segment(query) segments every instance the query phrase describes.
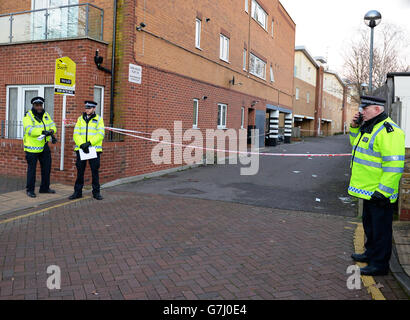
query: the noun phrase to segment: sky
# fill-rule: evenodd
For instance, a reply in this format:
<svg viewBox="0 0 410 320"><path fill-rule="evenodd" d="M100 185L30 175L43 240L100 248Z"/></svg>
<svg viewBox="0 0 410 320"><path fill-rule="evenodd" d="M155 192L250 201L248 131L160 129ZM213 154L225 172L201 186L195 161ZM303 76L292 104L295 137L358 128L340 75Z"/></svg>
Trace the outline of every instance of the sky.
<svg viewBox="0 0 410 320"><path fill-rule="evenodd" d="M370 30L363 22L364 15L371 10L378 10L382 15L382 24L387 22L392 23L404 29L407 35L410 36L410 0L279 0L291 16L296 24L296 46L305 46L312 56L322 56L327 58L329 69L333 70L341 74L343 70L343 55L341 54L344 49L344 45L349 42L359 29ZM375 39L377 36L377 26L375 29ZM410 57L410 48L406 54Z"/></svg>

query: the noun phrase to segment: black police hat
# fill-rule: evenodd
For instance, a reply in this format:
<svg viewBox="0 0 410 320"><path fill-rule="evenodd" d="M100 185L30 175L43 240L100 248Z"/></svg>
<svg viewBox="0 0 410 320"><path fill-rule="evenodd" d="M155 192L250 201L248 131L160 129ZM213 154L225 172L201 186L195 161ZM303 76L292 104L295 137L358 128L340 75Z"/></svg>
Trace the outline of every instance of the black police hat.
<svg viewBox="0 0 410 320"><path fill-rule="evenodd" d="M382 98L370 96L366 96L362 95L364 96L360 96L361 101L360 102L360 107L364 108L370 105L372 105L385 106L386 100Z"/></svg>
<svg viewBox="0 0 410 320"><path fill-rule="evenodd" d="M95 108L97 106L97 102L91 101L86 101L84 102L85 104L85 108Z"/></svg>
<svg viewBox="0 0 410 320"><path fill-rule="evenodd" d="M35 97L31 99L31 104L44 104L45 101L43 97Z"/></svg>

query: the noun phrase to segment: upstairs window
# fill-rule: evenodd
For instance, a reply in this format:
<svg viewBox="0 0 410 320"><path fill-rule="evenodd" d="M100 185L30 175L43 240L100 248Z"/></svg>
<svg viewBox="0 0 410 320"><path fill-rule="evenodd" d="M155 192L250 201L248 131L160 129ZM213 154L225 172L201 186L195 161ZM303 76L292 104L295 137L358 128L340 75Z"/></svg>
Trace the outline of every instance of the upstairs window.
<svg viewBox="0 0 410 320"><path fill-rule="evenodd" d="M266 62L265 62L251 53L250 52L250 57L249 72L254 75L265 80L266 78Z"/></svg>
<svg viewBox="0 0 410 320"><path fill-rule="evenodd" d="M195 46L200 49L201 33L201 21L200 19L196 19L196 24L195 41Z"/></svg>
<svg viewBox="0 0 410 320"><path fill-rule="evenodd" d="M299 88L296 88L295 95L295 99L298 100L299 100L299 94L300 92Z"/></svg>
<svg viewBox="0 0 410 320"><path fill-rule="evenodd" d="M307 92L306 99L307 103L310 103L310 94L311 93Z"/></svg>
<svg viewBox="0 0 410 320"><path fill-rule="evenodd" d="M273 68L274 67L270 66L270 81L273 82L275 81L274 78Z"/></svg>
<svg viewBox="0 0 410 320"><path fill-rule="evenodd" d="M254 19L266 30L267 28L267 14L259 4L254 0L252 0L252 10L251 14Z"/></svg>
<svg viewBox="0 0 410 320"><path fill-rule="evenodd" d="M227 62L229 61L229 38L221 34L220 35L220 59L221 59Z"/></svg>
<svg viewBox="0 0 410 320"><path fill-rule="evenodd" d="M247 51L244 47L243 54L243 70L247 71L246 70L247 58Z"/></svg>

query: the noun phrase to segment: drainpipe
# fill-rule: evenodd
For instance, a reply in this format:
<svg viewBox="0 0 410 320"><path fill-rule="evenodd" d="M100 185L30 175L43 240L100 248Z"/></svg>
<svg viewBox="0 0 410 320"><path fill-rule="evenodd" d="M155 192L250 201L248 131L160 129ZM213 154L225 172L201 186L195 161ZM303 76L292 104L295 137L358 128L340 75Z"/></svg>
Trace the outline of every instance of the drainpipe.
<svg viewBox="0 0 410 320"><path fill-rule="evenodd" d="M110 101L110 125L113 126L114 118L114 96L115 74L115 60L116 38L116 31L117 27L116 23L117 17L117 0L114 0L114 4L113 23L113 30L112 51L112 55L111 76L111 80Z"/></svg>

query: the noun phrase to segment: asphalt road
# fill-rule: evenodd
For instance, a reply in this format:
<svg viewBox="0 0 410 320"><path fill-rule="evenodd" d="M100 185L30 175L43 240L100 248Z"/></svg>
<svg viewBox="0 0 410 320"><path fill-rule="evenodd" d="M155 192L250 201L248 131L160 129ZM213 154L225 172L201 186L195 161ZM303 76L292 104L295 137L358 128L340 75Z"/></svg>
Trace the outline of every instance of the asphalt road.
<svg viewBox="0 0 410 320"><path fill-rule="evenodd" d="M352 217L357 215L357 207L356 200L348 196L347 191L350 175L350 157L314 157L310 158L260 156L259 170L257 174L252 176L246 176L240 175L241 164L209 165L178 172L129 184L118 186L113 189L119 191L169 195L226 201L279 209L304 211L335 215ZM290 144L283 144L276 147L265 148L262 152L281 153L350 153L351 149L347 135L341 135L323 138L308 138L303 141Z"/></svg>

